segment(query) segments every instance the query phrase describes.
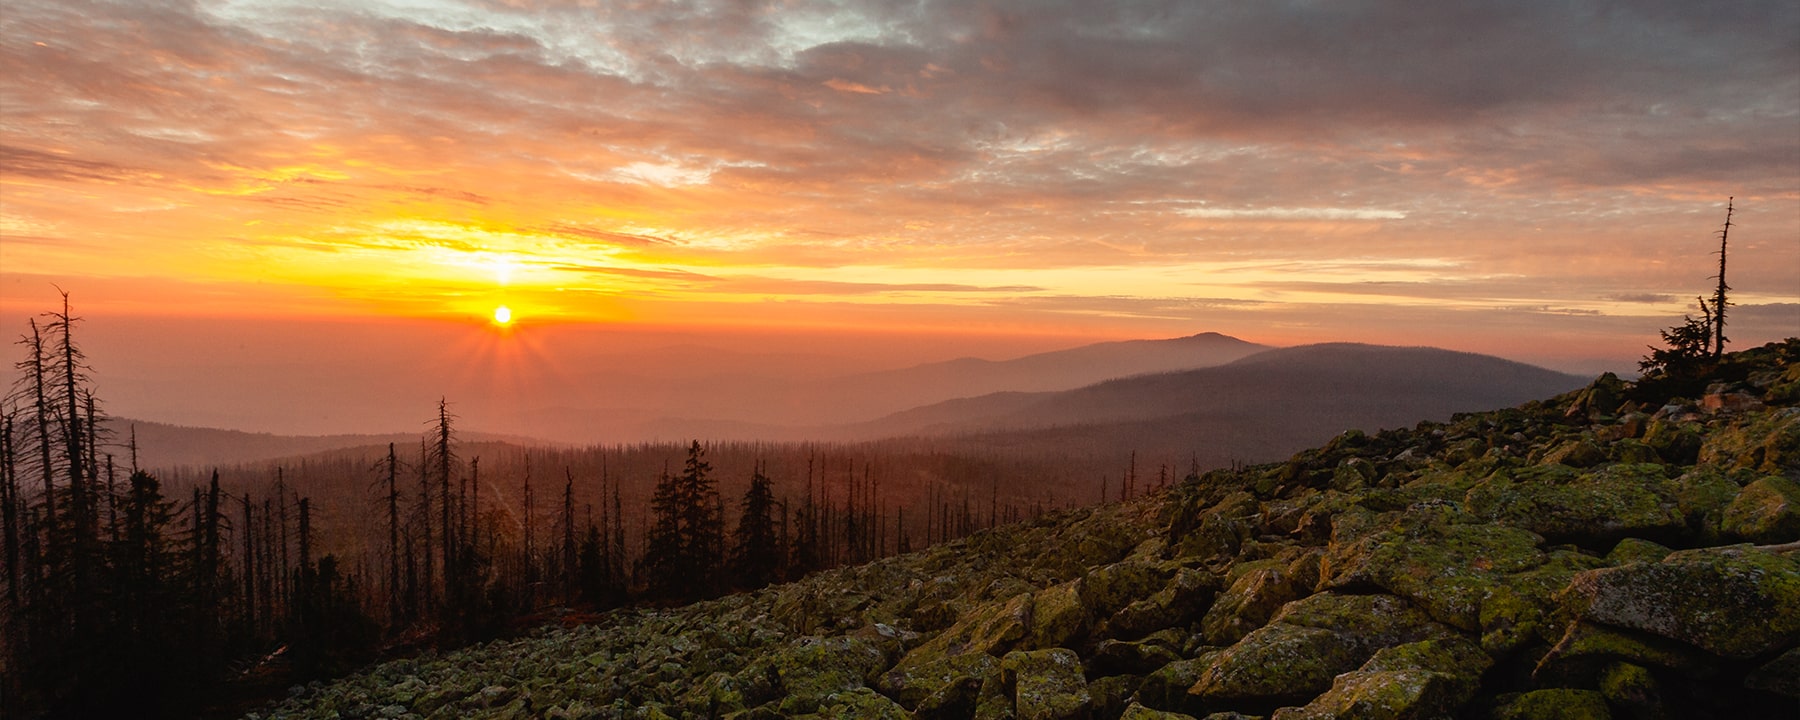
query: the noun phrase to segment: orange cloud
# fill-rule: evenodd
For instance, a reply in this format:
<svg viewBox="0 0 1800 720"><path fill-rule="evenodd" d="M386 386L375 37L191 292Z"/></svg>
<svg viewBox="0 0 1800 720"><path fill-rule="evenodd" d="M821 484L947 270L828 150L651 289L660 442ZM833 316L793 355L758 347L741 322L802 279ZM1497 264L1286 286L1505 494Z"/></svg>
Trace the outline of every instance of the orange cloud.
<svg viewBox="0 0 1800 720"><path fill-rule="evenodd" d="M1107 323L1104 334L1209 330L1234 312L1296 328L1331 328L1340 307L1454 317L1458 332L1523 316L1544 327L1591 328L1588 322L1519 307L1593 311L1646 338L1683 302L1618 302L1619 297L1685 298L1705 282L1707 242L1725 195L1739 197L1742 262L1732 283L1770 307L1800 300L1791 280L1800 263L1800 144L1792 132L1796 18L1779 3L1752 3L1733 13L1622 10L1603 24L1562 6L1235 8L1190 4L1147 15L1133 6L930 3L913 11L878 2L660 4L636 8L558 3L449 3L431 13L375 1L363 7L24 0L10 5L0 49L0 262L4 276L104 286L119 305L154 287L183 288L184 306L280 307L285 312L461 316L504 299L524 317L646 322L896 322L1023 327ZM1800 332L1776 312L1755 333ZM1422 344L1440 323L1406 316Z"/></svg>

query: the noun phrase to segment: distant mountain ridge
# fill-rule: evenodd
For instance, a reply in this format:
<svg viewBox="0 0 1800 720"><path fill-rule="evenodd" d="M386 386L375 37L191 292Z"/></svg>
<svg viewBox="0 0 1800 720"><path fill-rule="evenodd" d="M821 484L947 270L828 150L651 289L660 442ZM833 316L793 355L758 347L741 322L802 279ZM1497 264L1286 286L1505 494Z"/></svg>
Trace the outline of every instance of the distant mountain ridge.
<svg viewBox="0 0 1800 720"><path fill-rule="evenodd" d="M1726 388L1696 401L1605 375L1579 390L1433 424L1338 439L1271 463L1195 474L1161 490L1008 524L871 563L812 573L797 581L676 608L623 607L576 628L561 616L524 638L403 660L295 691L261 715L272 720L330 716L423 699L480 720L516 717L519 706L488 701L498 689L529 687L539 707L603 707L650 717L984 717L1055 718L1735 718L1790 717L1800 694L1794 671L1800 640L1800 510L1793 501L1800 468L1800 341L1732 353L1702 383ZM1422 355L1417 348L1305 347L1261 363L1303 365L1352 357L1380 364ZM1449 367L1530 376L1529 371L1476 356Z"/></svg>
<svg viewBox="0 0 1800 720"><path fill-rule="evenodd" d="M1265 351L1271 347L1212 332L1161 340L1135 340L1099 343L1000 361L965 358L920 365L904 369L849 376L830 383L835 389L862 386L875 391L884 387L905 387L919 400L937 395L939 399L952 399L997 392L1034 392L1066 390L1116 378L1220 365Z"/></svg>
<svg viewBox="0 0 1800 720"><path fill-rule="evenodd" d="M1212 333L1168 340L1107 343L1001 361L963 359L848 377L834 389L840 402L849 402L856 387L886 387L896 392L941 393L962 385L1003 384L1009 370L1022 369L1011 385L1052 385L1085 376L1106 375L1111 379L1056 391L1007 390L940 400L862 422L790 426L705 418L642 420L631 424L631 437L590 439L586 442L665 440L858 441L921 435L959 438L960 443L1057 451L1110 452L1123 448L1165 457L1198 458L1213 466L1231 460L1255 461L1284 455L1353 428L1367 431L1450 417L1451 413L1504 407L1581 386L1586 379L1494 357L1446 350L1337 343L1273 349ZM109 427L122 447L130 425L136 423L141 465L148 467L225 465L300 456L350 447L417 442L417 433L287 436L114 419ZM571 441L583 430L597 427L572 414L563 433L533 431L530 436L464 432L465 440L537 445ZM1128 370L1222 359L1210 367L1132 374Z"/></svg>
<svg viewBox="0 0 1800 720"><path fill-rule="evenodd" d="M1367 431L1411 425L1422 420L1447 420L1454 413L1506 407L1582 386L1588 379L1489 356L1438 349L1334 343L1271 350L1215 367L1123 378L1056 393L998 393L920 407L856 426L847 434L857 439L903 435L962 435L970 443L1043 446L1046 450L1082 445L1094 449L1121 447L1174 456L1213 453L1212 465L1228 459L1256 461L1283 456L1352 428Z"/></svg>
<svg viewBox="0 0 1800 720"><path fill-rule="evenodd" d="M931 403L998 392L1037 392L1067 390L1114 378L1219 365L1270 349L1265 346L1209 331L1179 338L1106 342L1000 360L961 358L890 370L849 374L804 381L791 378L765 378L766 387L756 387L757 377L733 377L727 382L696 382L681 394L664 396L659 404L647 407L620 406L609 409L570 407L547 409L523 432L569 442L612 442L691 437L748 438L772 440L810 439L817 429L866 421ZM602 437L572 435L569 428L583 428ZM669 408L693 409L680 415L670 414Z"/></svg>
<svg viewBox="0 0 1800 720"><path fill-rule="evenodd" d="M346 448L393 443L415 452L422 433L344 434L309 436L281 435L212 428L192 427L124 418L109 418L102 424L115 446L114 461L121 464L129 463L127 446L135 429L139 466L152 469L221 466L308 455ZM537 439L490 433L472 432L461 434L465 442L498 441L534 445L551 444Z"/></svg>

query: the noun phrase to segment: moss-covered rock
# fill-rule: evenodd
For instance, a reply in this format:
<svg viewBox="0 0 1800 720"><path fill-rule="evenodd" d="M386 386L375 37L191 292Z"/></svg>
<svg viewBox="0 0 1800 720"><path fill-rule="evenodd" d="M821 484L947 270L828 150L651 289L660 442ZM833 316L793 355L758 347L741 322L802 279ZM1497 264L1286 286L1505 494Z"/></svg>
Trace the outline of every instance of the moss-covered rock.
<svg viewBox="0 0 1800 720"><path fill-rule="evenodd" d="M855 638L839 636L827 638L807 637L796 640L772 655L770 661L785 696L780 704L783 712L802 713L815 711L826 696L863 687L877 676L887 664L885 654L878 648Z"/></svg>
<svg viewBox="0 0 1800 720"><path fill-rule="evenodd" d="M1230 645L1251 631L1263 626L1284 605L1310 594L1317 584L1323 553L1314 549L1284 564L1277 559L1244 564L1252 567L1239 574L1226 590L1218 596L1202 620L1201 627L1207 642L1217 645Z"/></svg>
<svg viewBox="0 0 1800 720"><path fill-rule="evenodd" d="M1194 716L1181 713L1152 709L1136 703L1131 703L1120 716L1118 720L1195 720Z"/></svg>
<svg viewBox="0 0 1800 720"><path fill-rule="evenodd" d="M1105 675L1121 674L1142 675L1147 674L1181 659L1178 653L1179 647L1158 640L1126 641L1107 639L1097 644L1088 660L1087 665L1090 674Z"/></svg>
<svg viewBox="0 0 1800 720"><path fill-rule="evenodd" d="M1657 418L1652 420L1643 438L1643 442L1657 452L1663 462L1680 465L1689 465L1694 463L1706 438L1705 429L1700 423Z"/></svg>
<svg viewBox="0 0 1800 720"><path fill-rule="evenodd" d="M1091 679L1088 683L1088 689L1092 699L1089 716L1097 718L1113 718L1123 713L1132 702L1143 681L1142 675L1112 675Z"/></svg>
<svg viewBox="0 0 1800 720"><path fill-rule="evenodd" d="M1464 499L1466 510L1476 516L1529 530L1556 542L1573 542L1589 546L1609 546L1622 537L1668 538L1681 536L1686 531L1686 519L1678 507L1672 484L1666 479L1664 466L1655 464L1612 465L1595 472L1583 474L1566 484L1517 479L1498 475L1471 488Z"/></svg>
<svg viewBox="0 0 1800 720"><path fill-rule="evenodd" d="M1592 467L1606 462L1608 458L1607 452L1593 441L1584 439L1570 441L1549 450L1541 462L1553 464L1560 464L1580 468Z"/></svg>
<svg viewBox="0 0 1800 720"><path fill-rule="evenodd" d="M1346 634L1324 629L1283 624L1272 624L1252 632L1223 652L1204 670L1189 692L1203 702L1212 703L1247 700L1302 702L1329 688L1332 678L1357 666L1365 659L1356 640Z"/></svg>
<svg viewBox="0 0 1800 720"><path fill-rule="evenodd" d="M1613 462L1630 464L1651 463L1660 463L1661 459L1654 449L1647 444L1637 439L1627 438L1612 443L1606 450L1607 459Z"/></svg>
<svg viewBox="0 0 1800 720"><path fill-rule="evenodd" d="M1563 636L1537 663L1534 675L1544 679L1555 679L1576 684L1590 684L1602 669L1621 662L1635 665L1689 673L1705 673L1717 661L1706 654L1687 645L1646 633L1577 621L1570 624Z"/></svg>
<svg viewBox="0 0 1800 720"><path fill-rule="evenodd" d="M1454 512L1437 516L1423 513L1404 515L1393 529L1367 535L1348 546L1334 546L1326 555L1321 570L1323 588L1352 588L1370 584L1414 602L1438 621L1469 631L1478 630L1480 605L1503 576L1534 568L1544 562L1544 555L1538 548L1541 538L1529 531L1505 526L1457 522Z"/></svg>
<svg viewBox="0 0 1800 720"><path fill-rule="evenodd" d="M1574 689L1546 689L1528 692L1504 698L1491 714L1492 720L1610 720L1612 714L1603 696L1597 691Z"/></svg>
<svg viewBox="0 0 1800 720"><path fill-rule="evenodd" d="M1723 536L1723 518L1726 508L1740 494L1740 483L1733 480L1717 468L1700 466L1690 469L1672 480L1678 509L1686 520L1689 534L1686 539L1690 542L1708 545L1718 544Z"/></svg>
<svg viewBox="0 0 1800 720"><path fill-rule="evenodd" d="M1183 711L1198 710L1200 706L1188 691L1200 678L1201 674L1210 666L1219 651L1212 651L1193 658L1171 662L1147 674L1138 691L1138 701L1152 708L1169 711Z"/></svg>
<svg viewBox="0 0 1800 720"><path fill-rule="evenodd" d="M686 711L699 714L716 715L747 709L745 689L742 682L735 676L721 671L713 673L680 699L679 704Z"/></svg>
<svg viewBox="0 0 1800 720"><path fill-rule="evenodd" d="M1728 658L1751 658L1794 645L1800 638L1800 563L1781 555L1740 547L1677 552L1658 563L1642 563L1578 573L1563 596L1572 614L1589 622L1602 623L1678 640Z"/></svg>
<svg viewBox="0 0 1800 720"><path fill-rule="evenodd" d="M1160 629L1185 625L1206 611L1221 586L1219 577L1207 571L1189 568L1180 568L1164 587L1151 596L1134 602L1117 612L1104 626L1105 633L1114 638L1132 639L1145 636Z"/></svg>
<svg viewBox="0 0 1800 720"><path fill-rule="evenodd" d="M1637 538L1626 538L1618 543L1606 556L1606 562L1611 565L1620 565L1632 563L1660 562L1673 551L1669 548L1654 542Z"/></svg>
<svg viewBox="0 0 1800 720"><path fill-rule="evenodd" d="M1756 480L1744 488L1723 512L1723 530L1732 536L1753 542L1769 544L1791 542L1800 539L1800 484L1785 477L1769 476Z"/></svg>
<svg viewBox="0 0 1800 720"><path fill-rule="evenodd" d="M1779 717L1800 703L1800 550L1706 547L1740 539L1767 545L1790 542L1800 377L1800 340L1733 355L1719 366L1714 407L1675 398L1668 385L1628 387L1621 398L1590 392L1372 434L1353 432L1280 463L1214 472L1142 499L1061 512L864 565L816 573L798 582L682 607L615 610L582 627L543 629L527 637L391 662L338 681L308 684L255 720L346 717L758 720L843 717L1003 720L1031 717L1246 720L1250 715L1380 717Z"/></svg>
<svg viewBox="0 0 1800 720"><path fill-rule="evenodd" d="M1632 663L1619 662L1608 665L1600 674L1599 689L1610 706L1625 710L1629 717L1647 719L1670 718L1672 714L1663 697L1662 689L1649 669Z"/></svg>
<svg viewBox="0 0 1800 720"><path fill-rule="evenodd" d="M907 653L894 668L903 675L928 675L938 671L931 669L950 657L972 653L1000 656L1028 637L1032 625L1035 596L1031 593L1021 593L1002 603L988 603L972 609L954 624L928 641Z"/></svg>
<svg viewBox="0 0 1800 720"><path fill-rule="evenodd" d="M1188 692L1204 702L1251 700L1302 703L1328 689L1335 675L1355 669L1382 648L1430 638L1449 637L1450 631L1431 621L1426 615L1399 598L1386 595L1342 595L1323 593L1286 605L1270 624L1253 632L1215 656Z"/></svg>
<svg viewBox="0 0 1800 720"><path fill-rule="evenodd" d="M819 720L912 720L912 715L893 701L865 687L834 694L828 697L822 705L817 714Z"/></svg>
<svg viewBox="0 0 1800 720"><path fill-rule="evenodd" d="M1260 516L1260 505L1255 496L1247 492L1235 492L1207 508L1176 512L1169 528L1169 545L1175 557L1192 558L1208 561L1226 560L1235 555L1245 541L1257 536L1256 523Z"/></svg>
<svg viewBox="0 0 1800 720"><path fill-rule="evenodd" d="M877 688L909 709L916 708L930 696L942 693L948 686L969 684L971 689L978 688L985 676L998 670L999 659L985 653L978 652L939 657L930 661L918 660L911 663L902 663L879 677ZM940 704L953 701L954 697L940 698Z"/></svg>
<svg viewBox="0 0 1800 720"><path fill-rule="evenodd" d="M1378 475L1378 470L1370 460L1359 457L1344 458L1334 470L1328 488L1341 492L1352 492L1362 489L1375 481Z"/></svg>
<svg viewBox="0 0 1800 720"><path fill-rule="evenodd" d="M1002 662L1002 683L1013 690L1014 711L1018 720L1072 720L1085 717L1093 700L1088 690L1080 659L1073 651L1058 648L1049 650L1015 651L1007 654Z"/></svg>
<svg viewBox="0 0 1800 720"><path fill-rule="evenodd" d="M1173 574L1175 566L1144 560L1128 560L1095 569L1083 576L1076 587L1082 605L1092 617L1109 617L1132 603L1149 596L1161 589Z"/></svg>
<svg viewBox="0 0 1800 720"><path fill-rule="evenodd" d="M1760 472L1800 477L1800 408L1789 407L1766 412L1748 414L1725 427L1706 433L1696 457L1699 463L1729 468L1743 468Z"/></svg>
<svg viewBox="0 0 1800 720"><path fill-rule="evenodd" d="M1302 707L1278 710L1271 720L1382 719L1416 718L1422 720L1450 715L1473 695L1481 674L1491 663L1491 658L1467 640L1455 636L1407 644L1381 650L1355 671L1337 675L1329 690Z"/></svg>
<svg viewBox="0 0 1800 720"><path fill-rule="evenodd" d="M1061 646L1086 632L1090 614L1088 609L1083 603L1078 587L1079 581L1070 581L1046 589L1035 594L1032 599L1031 628L1029 635L1029 647L1034 648L1047 648Z"/></svg>

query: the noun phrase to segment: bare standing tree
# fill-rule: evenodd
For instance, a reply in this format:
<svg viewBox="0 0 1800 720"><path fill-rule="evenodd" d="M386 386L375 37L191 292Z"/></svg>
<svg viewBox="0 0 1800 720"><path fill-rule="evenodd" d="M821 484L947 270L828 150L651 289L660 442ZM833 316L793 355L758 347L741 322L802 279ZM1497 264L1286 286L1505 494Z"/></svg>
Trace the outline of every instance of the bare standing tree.
<svg viewBox="0 0 1800 720"><path fill-rule="evenodd" d="M1727 301L1727 291L1730 289L1726 282L1726 265L1727 243L1729 231L1733 225L1734 197L1728 199L1726 220L1720 232L1719 269L1717 277L1718 282L1712 302L1712 328L1714 333L1713 356L1715 360L1721 357L1727 339L1724 334Z"/></svg>

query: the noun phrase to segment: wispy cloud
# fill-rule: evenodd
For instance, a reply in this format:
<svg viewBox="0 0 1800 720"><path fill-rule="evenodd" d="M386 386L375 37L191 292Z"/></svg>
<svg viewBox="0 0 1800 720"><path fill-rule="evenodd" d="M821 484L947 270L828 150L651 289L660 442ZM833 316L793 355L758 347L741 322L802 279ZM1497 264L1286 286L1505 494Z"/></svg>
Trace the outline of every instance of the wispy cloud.
<svg viewBox="0 0 1800 720"><path fill-rule="evenodd" d="M1736 287L1793 300L1799 229L1800 7L1778 0L1752 0L1721 7L1690 3L1047 3L1034 1L593 3L555 0L448 0L444 2L16 0L0 20L0 177L9 214L58 231L6 234L7 271L233 280L266 275L310 287L422 282L439 267L463 284L493 276L399 246L524 262L509 288L606 274L681 297L881 298L920 293L1012 323L1056 322L1081 302L1095 314L1211 321L1218 306L1173 302L1163 272L1193 268L1193 295L1317 308L1319 300L1592 309L1613 314L1657 310L1705 283L1705 240L1727 195L1739 197L1746 261L1733 271ZM843 268L942 269L944 283L909 272L846 276ZM27 237L79 237L82 245L27 242ZM1394 269L1424 257L1447 267ZM498 289L465 285L462 298Z"/></svg>

